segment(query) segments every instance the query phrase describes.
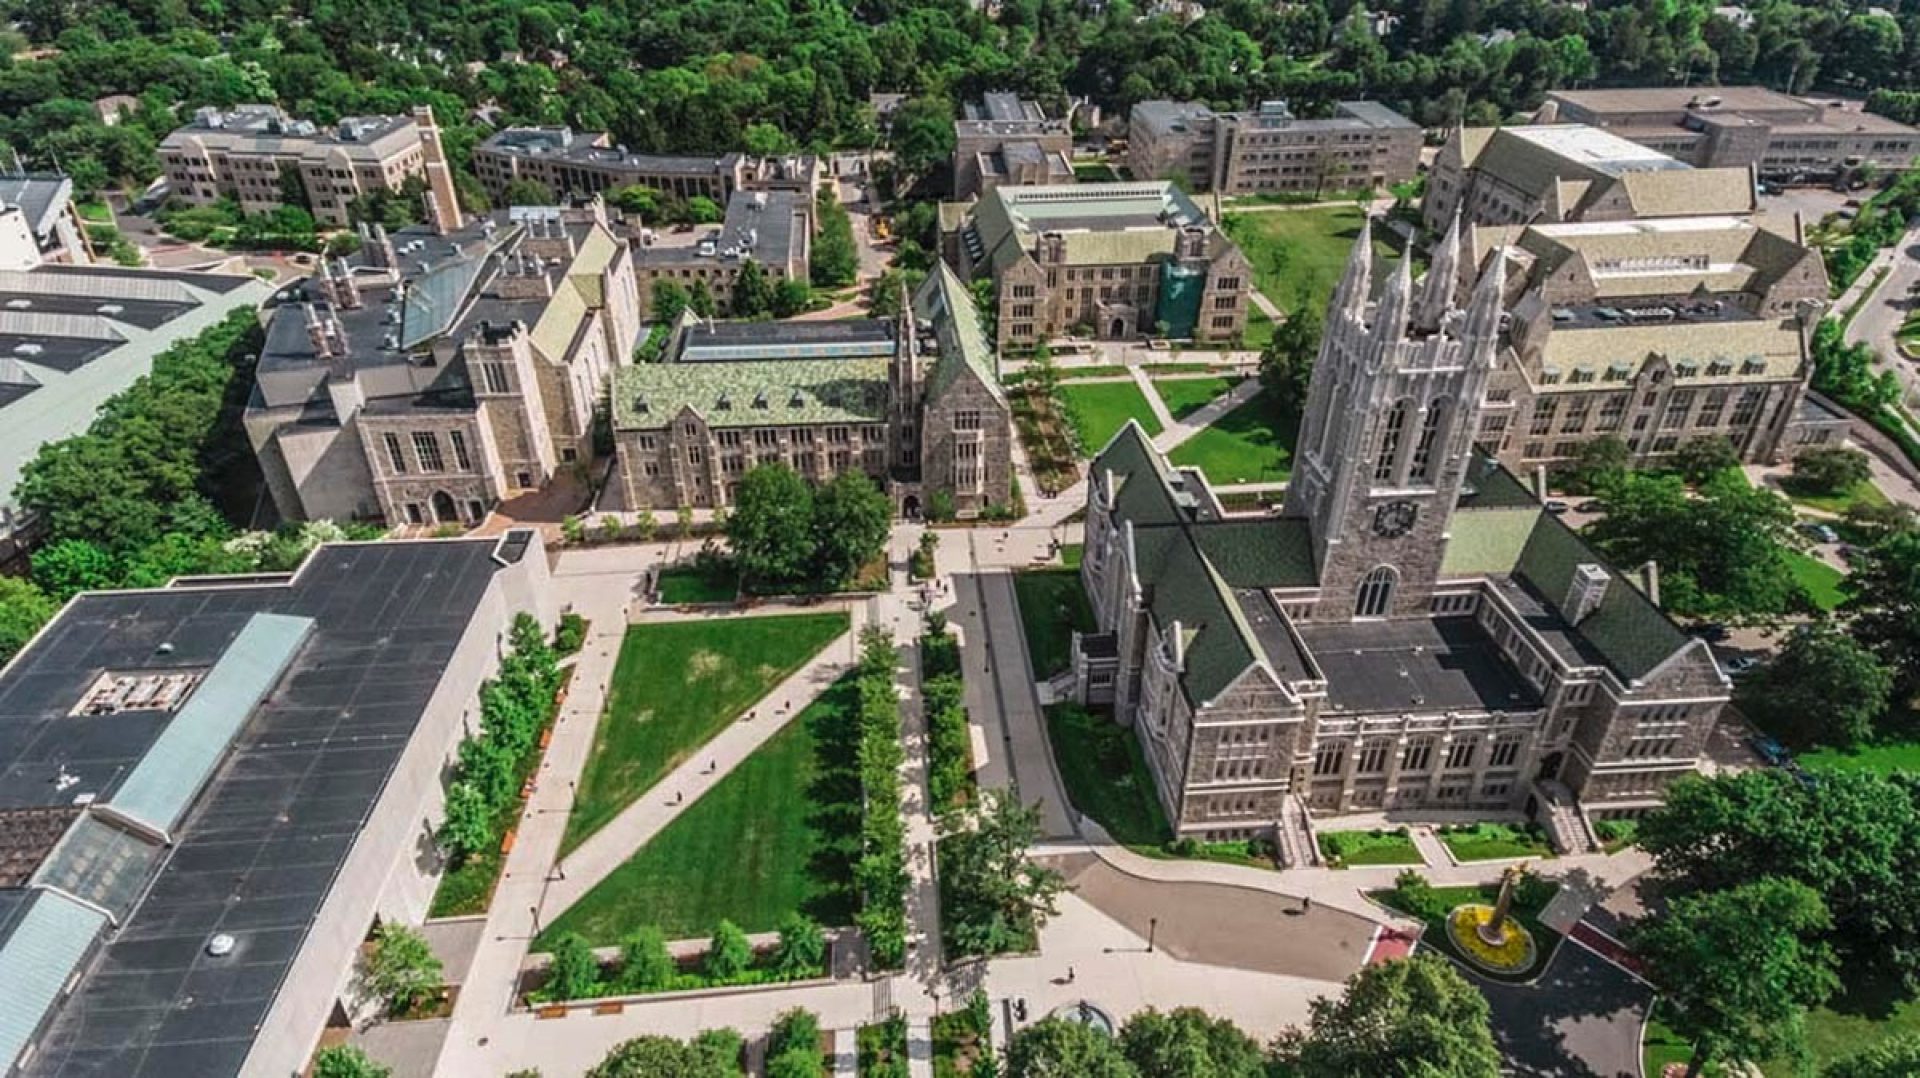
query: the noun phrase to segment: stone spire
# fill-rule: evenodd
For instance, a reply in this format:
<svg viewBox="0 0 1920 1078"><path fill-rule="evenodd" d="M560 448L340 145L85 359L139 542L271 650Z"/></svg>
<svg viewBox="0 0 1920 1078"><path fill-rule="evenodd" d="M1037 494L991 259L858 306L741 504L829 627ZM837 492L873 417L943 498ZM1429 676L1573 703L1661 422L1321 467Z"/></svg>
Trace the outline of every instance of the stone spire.
<svg viewBox="0 0 1920 1078"><path fill-rule="evenodd" d="M1505 247L1496 247L1489 253L1490 263L1483 269L1469 301L1463 337L1470 347L1477 347L1481 340L1493 341L1497 338L1502 308L1506 267ZM1493 349L1488 350L1490 364L1495 353Z"/></svg>
<svg viewBox="0 0 1920 1078"><path fill-rule="evenodd" d="M1364 216L1360 232L1351 250L1349 259L1332 300L1332 310L1346 310L1356 315L1361 313L1370 294L1372 254L1371 216Z"/></svg>
<svg viewBox="0 0 1920 1078"><path fill-rule="evenodd" d="M1416 330L1429 333L1438 331L1454 300L1460 263L1461 245L1461 222L1457 210L1443 239L1434 247L1431 265L1421 284L1420 293L1414 310L1413 325Z"/></svg>
<svg viewBox="0 0 1920 1078"><path fill-rule="evenodd" d="M1406 336L1412 303L1411 255L1399 260L1378 306L1372 328L1374 339L1390 342L1401 340Z"/></svg>

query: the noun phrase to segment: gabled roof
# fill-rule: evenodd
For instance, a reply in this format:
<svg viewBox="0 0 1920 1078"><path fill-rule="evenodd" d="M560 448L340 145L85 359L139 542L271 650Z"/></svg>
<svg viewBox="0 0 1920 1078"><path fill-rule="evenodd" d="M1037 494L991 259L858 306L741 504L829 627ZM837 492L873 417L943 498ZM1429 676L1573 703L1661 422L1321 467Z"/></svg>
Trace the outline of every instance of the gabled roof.
<svg viewBox="0 0 1920 1078"><path fill-rule="evenodd" d="M1005 405L1007 401L999 380L997 362L970 292L943 259L939 259L913 300L914 315L932 322L939 344L939 351L928 380L928 397L937 397L950 386L963 370L971 370L996 400Z"/></svg>

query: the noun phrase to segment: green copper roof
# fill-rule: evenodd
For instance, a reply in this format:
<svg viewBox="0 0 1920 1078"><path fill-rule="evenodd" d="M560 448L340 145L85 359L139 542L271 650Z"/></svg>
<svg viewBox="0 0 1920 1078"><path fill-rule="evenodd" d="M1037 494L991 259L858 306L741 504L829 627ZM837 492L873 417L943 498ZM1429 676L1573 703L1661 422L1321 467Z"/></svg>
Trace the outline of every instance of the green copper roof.
<svg viewBox="0 0 1920 1078"><path fill-rule="evenodd" d="M692 409L710 425L721 428L882 422L886 416L889 362L884 358L692 363L650 363L621 368L614 375L612 398L614 428L628 430L662 430L684 409Z"/></svg>
<svg viewBox="0 0 1920 1078"><path fill-rule="evenodd" d="M1687 644L1687 637L1638 589L1616 572L1598 609L1581 621L1573 631L1600 654L1615 672L1628 680L1642 677ZM1558 518L1542 512L1520 556L1514 575L1529 584L1543 601L1564 616L1560 604L1567 593L1577 566L1584 563L1602 563L1602 559Z"/></svg>
<svg viewBox="0 0 1920 1078"><path fill-rule="evenodd" d="M1440 572L1442 578L1468 577L1507 574L1513 571L1543 512L1538 505L1520 508L1457 510L1450 522L1450 533Z"/></svg>
<svg viewBox="0 0 1920 1078"><path fill-rule="evenodd" d="M915 316L932 321L939 344L939 353L928 381L928 395L933 398L945 391L964 370L972 370L995 398L1005 404L1005 395L1000 385L996 360L969 289L941 258L913 300Z"/></svg>

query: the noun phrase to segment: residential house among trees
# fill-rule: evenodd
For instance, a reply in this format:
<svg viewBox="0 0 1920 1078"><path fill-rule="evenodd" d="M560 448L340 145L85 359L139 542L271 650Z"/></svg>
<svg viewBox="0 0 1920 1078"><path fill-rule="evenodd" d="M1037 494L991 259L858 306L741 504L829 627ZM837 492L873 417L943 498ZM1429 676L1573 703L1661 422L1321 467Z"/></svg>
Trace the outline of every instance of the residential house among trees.
<svg viewBox="0 0 1920 1078"><path fill-rule="evenodd" d="M745 472L764 464L783 463L814 482L855 470L875 479L903 515L914 517L950 503L953 515L972 517L1012 502L1011 412L969 291L950 269L939 264L899 318L816 322L704 323L688 312L675 328L663 361L621 368L614 376L612 396L620 509L728 506Z"/></svg>
<svg viewBox="0 0 1920 1078"><path fill-rule="evenodd" d="M443 231L420 225L389 234L374 226L355 260L329 260L273 311L245 424L277 506L287 519L380 517L395 525L476 524L500 500L543 488L560 469L589 465L594 456L593 427L612 370L631 356L641 326L632 257L596 201L583 208L519 207Z"/></svg>
<svg viewBox="0 0 1920 1078"><path fill-rule="evenodd" d="M995 343L1002 350L1023 350L1071 332L1115 340L1149 336L1232 342L1245 331L1252 266L1236 244L1177 186L1164 181L997 188L972 205L947 203L941 209L944 252L964 279L991 279L995 292Z"/></svg>
<svg viewBox="0 0 1920 1078"><path fill-rule="evenodd" d="M1138 734L1161 802L1180 834L1207 839L1275 834L1292 863L1312 857L1304 816L1405 809L1532 813L1565 851L1594 848L1589 819L1636 814L1658 803L1667 785L1692 771L1731 687L1704 643L1680 632L1636 582L1619 578L1511 474L1473 449L1486 391L1500 362L1506 261L1494 254L1468 294L1462 278L1438 266L1417 285L1402 261L1373 302L1370 236L1363 231L1328 313L1282 516L1229 519L1202 475L1172 468L1132 422L1099 453L1091 466L1083 576L1100 632L1074 638L1075 691L1085 702L1106 703Z"/></svg>

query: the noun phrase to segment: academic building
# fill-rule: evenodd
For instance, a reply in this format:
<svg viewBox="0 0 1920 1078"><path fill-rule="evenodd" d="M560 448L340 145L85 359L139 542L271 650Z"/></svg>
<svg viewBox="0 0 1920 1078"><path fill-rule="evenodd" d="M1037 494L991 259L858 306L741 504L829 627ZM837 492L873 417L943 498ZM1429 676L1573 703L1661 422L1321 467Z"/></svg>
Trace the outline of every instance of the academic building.
<svg viewBox="0 0 1920 1078"><path fill-rule="evenodd" d="M1471 275L1495 251L1504 268L1508 322L1496 371L1490 376L1476 443L1519 473L1568 460L1588 441L1608 435L1624 441L1636 463L1647 464L1697 438L1726 438L1744 462L1782 462L1807 447L1839 443L1848 421L1808 394L1812 335L1825 308L1829 289L1821 255L1800 241L1797 222L1761 215L1560 223L1466 229L1467 240L1444 242L1434 258L1435 272Z"/></svg>
<svg viewBox="0 0 1920 1078"><path fill-rule="evenodd" d="M991 331L1000 350L1023 350L1070 333L1108 339L1130 339L1147 336L1204 341L1234 341L1245 331L1252 267L1237 245L1186 195L1168 181L997 188L973 204L941 205L942 250L964 279L990 278L995 283L998 324Z"/></svg>
<svg viewBox="0 0 1920 1078"><path fill-rule="evenodd" d="M887 491L897 511L911 518L949 502L955 515L968 518L1012 503L1011 412L997 373L995 358L965 285L945 265L938 265L897 320L704 323L687 312L669 340L663 361L620 368L613 377L612 404L617 456L618 509L731 506L741 478L755 466L779 463L816 482L849 472L865 473Z"/></svg>
<svg viewBox="0 0 1920 1078"><path fill-rule="evenodd" d="M317 274L283 296L272 313L244 423L281 516L289 520L380 518L392 525L473 526L501 500L541 489L561 469L588 465L593 458L593 424L612 370L631 356L641 328L631 251L609 223L598 200L584 208L521 207L462 222L448 182L428 190L435 224L388 233L374 226L353 260L324 260Z"/></svg>
<svg viewBox="0 0 1920 1078"><path fill-rule="evenodd" d="M955 200L965 200L1002 186L1021 185L1069 184L1076 181L1071 162L1072 132L1068 117L1049 116L1042 105L1012 93L999 92L985 94L980 101L964 103L961 118L955 122L955 147L952 160Z"/></svg>
<svg viewBox="0 0 1920 1078"><path fill-rule="evenodd" d="M320 1043L336 1043L361 1007L355 967L377 924L418 924L427 914L442 866L426 844L444 815L443 779L472 724L482 683L496 671L514 616L526 612L550 628L556 613L539 533L522 529L488 539L326 544L292 573L179 579L164 588L83 593L70 601L0 673L0 980L7 994L0 1027L0 1072L15 1078L244 1078L303 1074Z"/></svg>
<svg viewBox="0 0 1920 1078"><path fill-rule="evenodd" d="M1430 272L1417 286L1403 261L1374 299L1369 235L1363 233L1331 303L1282 515L1230 517L1198 471L1174 469L1131 423L1092 462L1082 576L1100 631L1074 638L1075 694L1137 731L1162 806L1181 834L1204 838L1275 835L1289 863L1313 863L1313 819L1380 810L1441 810L1533 815L1562 850L1594 849L1593 819L1634 815L1657 804L1670 783L1692 772L1731 688L1705 644L1682 633L1657 607L1657 578L1630 580L1610 569L1506 470L1473 448L1488 390L1501 359L1507 260L1490 254L1483 273Z"/></svg>
<svg viewBox="0 0 1920 1078"><path fill-rule="evenodd" d="M613 143L606 132L576 132L565 126L505 128L474 147L472 166L491 197L501 199L509 183L522 179L545 184L556 197L587 196L626 186L644 186L680 199L701 196L723 204L738 190L799 192L810 197L828 177L824 160L811 154L761 158L740 153L671 155L635 153Z"/></svg>
<svg viewBox="0 0 1920 1078"><path fill-rule="evenodd" d="M1784 183L1829 182L1868 165L1883 172L1906 170L1920 152L1920 130L1864 110L1858 101L1798 98L1764 88L1750 87L1663 87L1553 91L1548 93L1541 120L1550 123L1578 123L1599 127L1699 167L1755 167L1763 179Z"/></svg>
<svg viewBox="0 0 1920 1078"><path fill-rule="evenodd" d="M772 284L784 280L808 281L815 214L811 196L787 191L735 191L727 201L725 219L718 228L702 228L691 234L639 228L633 254L642 318L652 321L656 289L661 282L669 282L690 293L697 285L706 289L716 312L723 316L732 310L735 282L746 261L756 262Z"/></svg>
<svg viewBox="0 0 1920 1078"><path fill-rule="evenodd" d="M393 190L425 168L425 142L438 137L430 109L422 105L409 116L346 117L331 129L291 118L274 105L241 105L225 110L209 106L195 111L192 121L168 134L156 149L173 196L199 206L230 197L247 214L270 212L284 204L283 172L293 172L303 183L313 215L322 225L349 225L348 208L353 201L376 190Z"/></svg>
<svg viewBox="0 0 1920 1078"><path fill-rule="evenodd" d="M1423 222L1429 233L1441 234L1457 216L1469 224L1492 225L1645 219L1687 216L1746 216L1758 211L1758 186L1750 166L1698 168L1602 129L1573 124L1456 129L1432 164L1422 205Z"/></svg>
<svg viewBox="0 0 1920 1078"><path fill-rule="evenodd" d="M1182 180L1190 190L1229 196L1288 193L1313 194L1379 189L1414 178L1424 137L1419 126L1375 101L1338 102L1330 118L1296 118L1284 101L1269 101L1250 111L1216 112L1202 103L1159 100L1135 103L1128 119L1129 167L1135 180Z"/></svg>

